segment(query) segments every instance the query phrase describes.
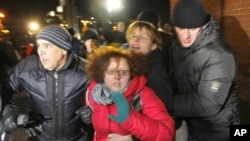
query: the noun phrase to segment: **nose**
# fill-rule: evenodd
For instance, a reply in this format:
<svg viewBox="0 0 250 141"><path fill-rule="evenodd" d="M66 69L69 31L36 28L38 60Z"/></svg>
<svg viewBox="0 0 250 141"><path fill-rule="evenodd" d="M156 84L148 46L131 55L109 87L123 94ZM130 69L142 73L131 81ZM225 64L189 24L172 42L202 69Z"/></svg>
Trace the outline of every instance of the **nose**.
<svg viewBox="0 0 250 141"><path fill-rule="evenodd" d="M115 76L114 74L115 79L120 79L121 77L120 72L118 71L116 71Z"/></svg>
<svg viewBox="0 0 250 141"><path fill-rule="evenodd" d="M131 38L131 43L134 45L139 45L140 41L141 40L137 37L136 37L132 39Z"/></svg>
<svg viewBox="0 0 250 141"><path fill-rule="evenodd" d="M190 30L189 29L185 29L184 34L185 39L186 38L190 38L191 34L190 35Z"/></svg>

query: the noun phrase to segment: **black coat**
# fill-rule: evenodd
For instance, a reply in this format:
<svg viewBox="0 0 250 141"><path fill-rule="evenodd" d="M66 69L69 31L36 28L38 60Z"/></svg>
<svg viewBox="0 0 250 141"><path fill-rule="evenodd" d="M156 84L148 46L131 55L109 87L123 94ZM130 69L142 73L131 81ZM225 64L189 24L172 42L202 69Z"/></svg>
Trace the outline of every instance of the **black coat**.
<svg viewBox="0 0 250 141"><path fill-rule="evenodd" d="M25 88L28 97L30 109L32 113L38 115L42 115L46 120L42 124L43 132L39 135L38 135L36 140L59 140L76 141L82 134L81 130L82 126L82 123L79 117L74 112L83 105L83 101L85 93L89 80L86 75L84 71L84 63L75 59L71 54L66 65L61 69L57 71L48 71L43 68L38 57L34 55L24 59L19 63L18 63L10 77L10 85L15 91L19 91Z"/></svg>
<svg viewBox="0 0 250 141"><path fill-rule="evenodd" d="M222 37L222 33L219 27L212 17L205 29L203 29L193 45L188 48L182 48L176 40L171 48L170 61L171 62L169 67L170 71L170 76L173 76L175 98L174 103L174 115L178 117L182 117L186 119L190 135L195 139L201 141L211 140L217 140L224 141L229 140L229 124L239 124L239 114L237 92L235 82L234 84L237 70L237 66L234 54L228 45L227 45Z"/></svg>
<svg viewBox="0 0 250 141"><path fill-rule="evenodd" d="M163 60L162 52L158 49L153 51L148 55L149 64L147 73L145 74L148 80L147 85L154 90L156 94L163 102L167 108L171 115L172 104L173 100L173 96L171 84L167 71L166 65L164 61Z"/></svg>

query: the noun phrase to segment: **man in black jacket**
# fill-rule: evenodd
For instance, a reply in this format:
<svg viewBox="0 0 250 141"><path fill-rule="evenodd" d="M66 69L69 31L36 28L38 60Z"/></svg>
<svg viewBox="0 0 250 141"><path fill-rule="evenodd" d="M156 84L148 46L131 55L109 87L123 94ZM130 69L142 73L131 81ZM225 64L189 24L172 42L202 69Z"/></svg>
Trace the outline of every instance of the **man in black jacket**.
<svg viewBox="0 0 250 141"><path fill-rule="evenodd" d="M179 0L175 6L173 13L173 23L175 32L178 39L173 44L170 50L170 75L173 79L175 98L174 96L173 113L175 116L184 118L187 123L189 136L189 141L209 141L213 140L218 141L229 141L230 124L240 124L237 93L235 82L237 66L235 56L230 48L224 40L221 29L212 16L207 15L201 2L197 0Z"/></svg>
<svg viewBox="0 0 250 141"><path fill-rule="evenodd" d="M42 29L37 35L37 51L38 55L33 55L26 58L19 62L15 67L10 77L10 85L13 90L16 91L26 90L28 98L30 111L29 112L29 117L20 119L17 121L25 128L27 128L29 135L34 135L34 140L39 141L47 141L51 140L62 141L76 141L83 140L85 137L82 131L82 122L80 116L75 112L84 106L83 102L86 89L89 83L89 79L84 72L85 63L76 57L71 51L71 37L67 30L57 25L51 25ZM27 127L28 122L34 122L36 127ZM26 120L33 120L27 122Z"/></svg>

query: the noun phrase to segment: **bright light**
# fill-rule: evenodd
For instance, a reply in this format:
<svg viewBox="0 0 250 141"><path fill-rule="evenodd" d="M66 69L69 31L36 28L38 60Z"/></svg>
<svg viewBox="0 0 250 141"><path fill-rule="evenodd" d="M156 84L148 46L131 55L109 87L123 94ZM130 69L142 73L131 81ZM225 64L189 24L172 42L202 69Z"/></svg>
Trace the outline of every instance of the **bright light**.
<svg viewBox="0 0 250 141"><path fill-rule="evenodd" d="M108 0L107 3L107 8L108 12L110 12L124 8L123 7L121 3L121 0Z"/></svg>
<svg viewBox="0 0 250 141"><path fill-rule="evenodd" d="M9 30L5 29L1 30L1 32L5 34L9 34L11 32Z"/></svg>
<svg viewBox="0 0 250 141"><path fill-rule="evenodd" d="M37 31L39 28L39 24L36 22L30 22L29 25L29 29L33 32Z"/></svg>
<svg viewBox="0 0 250 141"><path fill-rule="evenodd" d="M0 18L4 18L6 16L4 14L0 12Z"/></svg>
<svg viewBox="0 0 250 141"><path fill-rule="evenodd" d="M47 15L54 17L56 15L55 12L56 11L51 11L47 13L49 14Z"/></svg>

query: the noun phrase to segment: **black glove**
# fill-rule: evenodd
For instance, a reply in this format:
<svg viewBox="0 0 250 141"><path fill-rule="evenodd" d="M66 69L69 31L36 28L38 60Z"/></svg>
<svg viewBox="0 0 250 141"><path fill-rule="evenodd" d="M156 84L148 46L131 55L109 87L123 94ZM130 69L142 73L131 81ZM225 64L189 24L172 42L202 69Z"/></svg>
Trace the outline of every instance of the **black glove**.
<svg viewBox="0 0 250 141"><path fill-rule="evenodd" d="M29 137L31 137L35 136L39 133L43 131L42 128L41 124L40 126L39 124L38 126L30 128L24 128L26 133L27 133Z"/></svg>
<svg viewBox="0 0 250 141"><path fill-rule="evenodd" d="M90 107L88 106L83 106L77 110L76 113L77 114L79 115L83 123L87 124L87 125L91 124L91 119L92 111Z"/></svg>
<svg viewBox="0 0 250 141"><path fill-rule="evenodd" d="M18 128L17 122L17 118L19 113L17 111L15 106L11 105L6 105L6 107L4 108L2 117L0 123L1 121L0 127L1 125L1 130L4 132L8 132L14 130Z"/></svg>
<svg viewBox="0 0 250 141"><path fill-rule="evenodd" d="M0 135L2 135L6 130L5 126L3 124L1 120L0 123Z"/></svg>
<svg viewBox="0 0 250 141"><path fill-rule="evenodd" d="M44 120L44 119L40 114L38 118L37 115L35 119L34 115L29 116L25 115L19 115L17 119L17 124L18 122L19 127L22 127L28 135L30 137L35 136L39 133L43 131L42 128L41 124ZM40 120L43 119L43 121Z"/></svg>

